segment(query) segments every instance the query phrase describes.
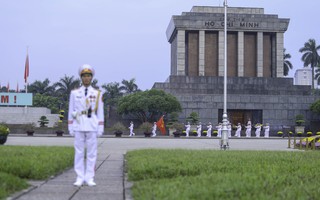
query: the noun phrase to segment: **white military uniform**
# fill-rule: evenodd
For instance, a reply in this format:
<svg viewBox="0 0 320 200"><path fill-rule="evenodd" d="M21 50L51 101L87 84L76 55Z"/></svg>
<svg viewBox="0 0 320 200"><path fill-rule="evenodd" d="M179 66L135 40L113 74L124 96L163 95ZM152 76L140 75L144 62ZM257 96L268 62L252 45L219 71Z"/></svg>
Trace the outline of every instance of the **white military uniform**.
<svg viewBox="0 0 320 200"><path fill-rule="evenodd" d="M255 133L256 137L260 137L261 129L261 124L257 124L255 127L256 129Z"/></svg>
<svg viewBox="0 0 320 200"><path fill-rule="evenodd" d="M231 135L232 129L231 123L228 123L227 128L228 132L228 136L230 139Z"/></svg>
<svg viewBox="0 0 320 200"><path fill-rule="evenodd" d="M251 137L251 128L252 128L251 124L248 124L246 127L246 137Z"/></svg>
<svg viewBox="0 0 320 200"><path fill-rule="evenodd" d="M152 137L155 137L156 136L156 132L157 128L156 122L155 121L152 129Z"/></svg>
<svg viewBox="0 0 320 200"><path fill-rule="evenodd" d="M240 123L238 123L237 129L235 135L237 137L241 137L241 130L242 128Z"/></svg>
<svg viewBox="0 0 320 200"><path fill-rule="evenodd" d="M133 122L131 122L129 127L130 133L129 137L130 136L134 136L135 134L133 131L134 126Z"/></svg>
<svg viewBox="0 0 320 200"><path fill-rule="evenodd" d="M219 122L218 126L216 126L218 133L217 132L217 137L221 137L222 135L222 124L220 123Z"/></svg>
<svg viewBox="0 0 320 200"><path fill-rule="evenodd" d="M211 137L212 126L210 122L209 125L207 127L207 137Z"/></svg>
<svg viewBox="0 0 320 200"><path fill-rule="evenodd" d="M93 181L95 173L95 167L97 156L97 137L102 135L104 131L104 111L102 99L102 93L91 86L87 87L87 91L87 95L85 95L85 90L86 88L83 86L79 88L72 91L70 95L69 105L68 122L68 127L70 135L75 136L74 146L75 152L74 168L77 175L77 182L73 184L78 186L85 182L89 185L91 183L95 184ZM84 163L85 159L85 147L86 149L86 163ZM90 109L91 111L91 117L90 114Z"/></svg>
<svg viewBox="0 0 320 200"><path fill-rule="evenodd" d="M265 127L264 125L264 137L269 137L269 133L270 127L268 123L267 123Z"/></svg>
<svg viewBox="0 0 320 200"><path fill-rule="evenodd" d="M201 132L202 128L201 121L197 127L197 137L201 137Z"/></svg>
<svg viewBox="0 0 320 200"><path fill-rule="evenodd" d="M189 133L191 128L191 126L189 122L187 123L189 124L185 125L186 129L186 137L189 137Z"/></svg>

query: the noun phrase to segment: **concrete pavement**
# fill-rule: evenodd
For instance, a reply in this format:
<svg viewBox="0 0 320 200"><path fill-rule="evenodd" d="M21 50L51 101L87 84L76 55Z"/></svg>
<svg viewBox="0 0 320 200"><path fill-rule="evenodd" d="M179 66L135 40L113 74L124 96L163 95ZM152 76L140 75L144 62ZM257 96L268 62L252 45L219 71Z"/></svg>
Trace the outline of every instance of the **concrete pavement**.
<svg viewBox="0 0 320 200"><path fill-rule="evenodd" d="M92 187L84 186L79 188L72 185L76 176L72 168L57 176L45 181L32 181L33 187L12 196L8 199L27 200L65 200L69 199L76 200L88 200L92 199L97 200L116 200L131 199L130 190L129 188L130 184L125 180L124 167L124 156L127 151L138 149L148 149L152 148L163 149L172 149L176 148L183 149L205 149L220 150L219 139L215 138L208 138L204 137L200 138L193 137L187 138L183 137L177 138L162 136L154 138L135 137L131 138L127 137L116 138L107 136L98 139L98 155L96 175L95 180L98 186ZM287 149L288 143L287 139L273 138L264 139L264 138L235 138L229 140L230 146L230 150L277 150L290 151L294 149ZM73 138L69 137L40 137L12 136L8 138L6 145L21 145L44 146L73 146Z"/></svg>

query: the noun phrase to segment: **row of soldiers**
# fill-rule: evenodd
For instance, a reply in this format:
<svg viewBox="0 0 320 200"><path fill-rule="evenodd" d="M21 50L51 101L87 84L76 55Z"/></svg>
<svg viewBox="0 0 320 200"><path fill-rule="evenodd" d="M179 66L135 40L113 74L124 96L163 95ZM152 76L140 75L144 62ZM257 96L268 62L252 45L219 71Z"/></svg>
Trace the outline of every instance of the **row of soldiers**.
<svg viewBox="0 0 320 200"><path fill-rule="evenodd" d="M264 137L269 137L270 126L267 122L265 126L262 125L264 124L257 123L254 127L256 128L255 133L256 137L260 137L262 127L264 130ZM252 127L251 121L249 120L247 124L246 126L245 124L246 132L245 130L246 136L247 137L251 137ZM239 122L236 127L235 137L241 137L242 126ZM217 130L217 137L221 137L222 135L222 123L220 123L215 127ZM211 137L212 135L212 129L213 127L210 121L207 126L207 137ZM197 126L197 137L201 137L202 128L202 124L200 121ZM185 125L186 131L185 129L186 135L186 137L189 137L189 135L191 128L190 122L189 122ZM227 123L228 137L231 137L232 124L229 122Z"/></svg>

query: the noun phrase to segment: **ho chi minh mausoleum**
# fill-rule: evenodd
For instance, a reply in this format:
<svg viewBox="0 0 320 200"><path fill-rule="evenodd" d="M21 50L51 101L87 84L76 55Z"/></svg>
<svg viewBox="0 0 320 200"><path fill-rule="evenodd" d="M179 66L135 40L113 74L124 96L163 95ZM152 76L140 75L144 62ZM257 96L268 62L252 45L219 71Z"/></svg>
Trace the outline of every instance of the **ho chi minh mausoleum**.
<svg viewBox="0 0 320 200"><path fill-rule="evenodd" d="M239 122L245 125L249 118L254 123L270 123L272 130L279 130L282 125L289 126L295 126L295 115L304 114L308 126L319 119L309 110L310 104L316 101L320 97L312 95L310 86L299 86L293 85L293 78L283 78L283 66L284 34L289 24L289 18L280 18L273 14L265 14L263 8L244 8L228 7L227 31L227 109L229 121L235 124ZM202 123L211 122L215 124L222 121L223 104L224 46L224 7L214 7L194 6L190 12L184 12L180 15L173 16L168 26L166 34L171 47L171 74L165 83L154 83L153 88L163 90L176 96L182 105L183 111L179 117L182 122L193 112L197 112Z"/></svg>

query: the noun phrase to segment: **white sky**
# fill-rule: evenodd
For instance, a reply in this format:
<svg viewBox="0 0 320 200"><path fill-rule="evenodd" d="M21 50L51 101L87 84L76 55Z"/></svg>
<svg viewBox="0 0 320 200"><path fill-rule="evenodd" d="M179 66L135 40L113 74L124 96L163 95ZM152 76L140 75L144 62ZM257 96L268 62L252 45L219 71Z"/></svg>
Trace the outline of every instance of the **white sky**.
<svg viewBox="0 0 320 200"><path fill-rule="evenodd" d="M140 89L150 89L155 82L164 82L170 74L170 47L166 37L165 32L172 15L179 15L183 12L189 12L193 6L222 6L224 0L93 0L0 0L0 27L1 32L0 43L0 71L1 75L0 82L1 86L5 86L10 83L10 89L15 89L18 82L20 89L23 88L24 78L24 68L27 46L29 46L30 71L29 82L49 78L52 84L66 75L76 77L79 66L86 63L94 66L99 85L112 82L120 82L124 79L128 80L134 77ZM302 68L301 54L298 50L312 37L320 45L319 22L318 16L319 14L320 0L229 0L228 5L232 7L259 7L264 8L266 14L277 14L281 18L290 18L289 28L285 35L285 47L292 56L291 61L294 67L289 76L293 77L296 69Z"/></svg>

